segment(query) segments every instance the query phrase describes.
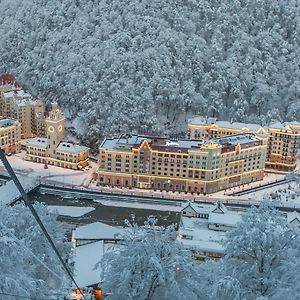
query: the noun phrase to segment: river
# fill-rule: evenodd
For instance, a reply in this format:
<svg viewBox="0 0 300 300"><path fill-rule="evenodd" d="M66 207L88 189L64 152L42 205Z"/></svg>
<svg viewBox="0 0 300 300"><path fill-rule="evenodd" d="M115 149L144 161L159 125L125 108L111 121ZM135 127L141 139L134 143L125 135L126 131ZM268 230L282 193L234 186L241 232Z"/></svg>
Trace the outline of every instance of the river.
<svg viewBox="0 0 300 300"><path fill-rule="evenodd" d="M99 221L111 225L116 225L123 226L125 219L133 220L140 225L144 224L148 216L154 216L158 219L157 225L163 225L178 224L181 215L177 212L162 211L147 209L119 207L104 205L98 202L88 199L76 199L64 198L64 197L51 194L41 194L38 189L29 195L32 201L37 201L47 205L64 206L90 207L94 207L94 210L80 217L60 216L59 215L58 220L72 224L86 224Z"/></svg>

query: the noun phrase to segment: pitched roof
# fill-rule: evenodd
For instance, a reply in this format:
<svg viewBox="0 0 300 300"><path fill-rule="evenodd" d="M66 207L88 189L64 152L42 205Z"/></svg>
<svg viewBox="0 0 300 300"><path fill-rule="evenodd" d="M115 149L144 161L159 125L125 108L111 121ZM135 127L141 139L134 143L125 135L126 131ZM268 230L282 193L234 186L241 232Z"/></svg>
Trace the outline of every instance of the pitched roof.
<svg viewBox="0 0 300 300"><path fill-rule="evenodd" d="M75 154L78 153L90 150L87 147L71 143L65 142L61 142L57 148L56 151L66 152Z"/></svg>
<svg viewBox="0 0 300 300"><path fill-rule="evenodd" d="M111 226L101 222L95 222L93 223L81 226L75 229L74 234L74 239L78 239L99 240L120 239L121 235L124 231L124 229L123 228Z"/></svg>
<svg viewBox="0 0 300 300"><path fill-rule="evenodd" d="M7 84L12 84L17 87L19 87L19 84L13 75L7 73L5 74L0 75L0 86Z"/></svg>
<svg viewBox="0 0 300 300"><path fill-rule="evenodd" d="M299 213L295 211L291 212L288 212L287 215L287 221L288 223L292 223L294 220L298 220L300 223L300 213Z"/></svg>

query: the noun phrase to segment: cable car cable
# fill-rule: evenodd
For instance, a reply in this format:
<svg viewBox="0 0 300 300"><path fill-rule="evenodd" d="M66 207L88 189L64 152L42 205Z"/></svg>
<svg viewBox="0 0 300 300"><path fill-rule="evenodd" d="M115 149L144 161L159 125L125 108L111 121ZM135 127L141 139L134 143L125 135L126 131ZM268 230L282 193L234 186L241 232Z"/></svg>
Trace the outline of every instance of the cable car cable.
<svg viewBox="0 0 300 300"><path fill-rule="evenodd" d="M46 229L43 223L39 217L28 196L19 181L15 173L7 159L3 150L1 148L0 150L0 158L2 162L8 173L14 182L22 197L25 203L29 208L32 214L36 220L41 229L43 233L46 237L52 248L56 254L59 260L63 266L66 272L73 282L78 290L81 292L81 289L80 289L71 272L64 261L54 243L52 239ZM85 300L85 296L81 293L82 296L84 300Z"/></svg>

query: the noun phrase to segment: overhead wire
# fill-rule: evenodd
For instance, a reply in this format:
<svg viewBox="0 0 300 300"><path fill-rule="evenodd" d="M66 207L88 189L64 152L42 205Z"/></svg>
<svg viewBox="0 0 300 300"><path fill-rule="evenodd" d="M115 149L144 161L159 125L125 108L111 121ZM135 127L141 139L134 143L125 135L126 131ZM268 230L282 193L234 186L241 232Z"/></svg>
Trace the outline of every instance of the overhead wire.
<svg viewBox="0 0 300 300"><path fill-rule="evenodd" d="M58 258L61 263L63 266L66 272L71 279L77 289L78 290L79 290L81 294L83 299L85 300L85 298L73 276L71 272L63 259L49 234L40 218L39 217L28 196L19 181L15 173L7 159L3 150L1 148L0 150L0 158L2 162L8 173L14 182L22 197L26 205L27 205L31 212L41 229Z"/></svg>
<svg viewBox="0 0 300 300"><path fill-rule="evenodd" d="M15 242L19 244L22 248L28 252L41 264L52 274L60 280L63 281L65 280L59 276L56 272L52 270L41 260L19 239L11 232L9 230L2 222L0 222L0 226L5 229L8 234L12 237Z"/></svg>
<svg viewBox="0 0 300 300"><path fill-rule="evenodd" d="M8 293L2 292L0 292L0 295L4 295L8 296L15 297L22 299L26 299L39 300L49 300L49 298L45 298L33 297L20 295Z"/></svg>

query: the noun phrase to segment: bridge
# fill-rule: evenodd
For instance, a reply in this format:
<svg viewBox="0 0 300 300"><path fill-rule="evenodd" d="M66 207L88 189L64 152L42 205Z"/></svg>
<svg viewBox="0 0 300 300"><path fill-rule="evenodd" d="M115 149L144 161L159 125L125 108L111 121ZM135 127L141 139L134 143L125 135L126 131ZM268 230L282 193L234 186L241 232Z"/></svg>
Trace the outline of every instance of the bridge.
<svg viewBox="0 0 300 300"><path fill-rule="evenodd" d="M0 204L5 205L10 205L19 200L22 198L20 193L12 179L3 184L0 188ZM22 186L26 193L28 193L34 189L39 186L40 182L37 179L29 177L20 176L18 178Z"/></svg>

